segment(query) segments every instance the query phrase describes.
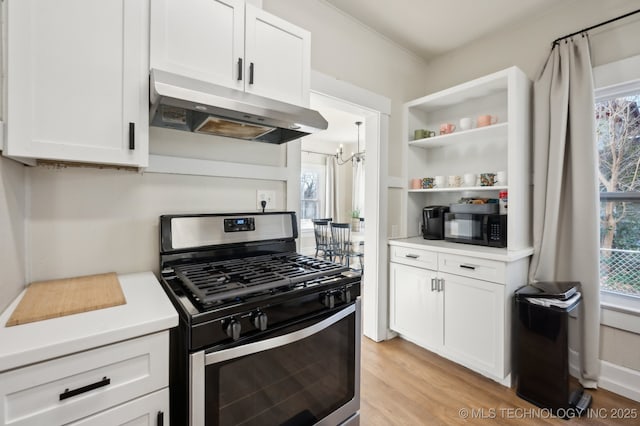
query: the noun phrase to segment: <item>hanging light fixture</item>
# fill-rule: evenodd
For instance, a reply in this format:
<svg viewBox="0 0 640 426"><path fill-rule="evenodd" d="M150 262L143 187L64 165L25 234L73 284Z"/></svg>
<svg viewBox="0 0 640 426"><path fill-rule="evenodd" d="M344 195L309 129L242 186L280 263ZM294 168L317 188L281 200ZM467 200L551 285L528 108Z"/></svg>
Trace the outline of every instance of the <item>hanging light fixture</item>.
<svg viewBox="0 0 640 426"><path fill-rule="evenodd" d="M364 161L365 157L365 151L360 152L359 141L359 130L362 123L361 121L355 122L357 129L357 152L355 153L352 152L348 158L343 158L343 146L341 143L335 155L338 165L343 165L350 161L357 162Z"/></svg>

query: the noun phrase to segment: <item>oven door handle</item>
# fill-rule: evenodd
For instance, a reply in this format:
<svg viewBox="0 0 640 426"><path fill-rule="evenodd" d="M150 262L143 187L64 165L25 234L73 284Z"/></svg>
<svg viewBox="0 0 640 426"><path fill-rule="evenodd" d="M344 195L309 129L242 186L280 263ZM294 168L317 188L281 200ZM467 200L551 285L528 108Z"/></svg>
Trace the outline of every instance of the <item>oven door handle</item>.
<svg viewBox="0 0 640 426"><path fill-rule="evenodd" d="M284 335L261 341L251 343L215 352L212 352L205 355L205 365L209 365L267 350L290 344L315 334L327 328L348 316L356 311L355 303L341 310L335 314L309 327Z"/></svg>

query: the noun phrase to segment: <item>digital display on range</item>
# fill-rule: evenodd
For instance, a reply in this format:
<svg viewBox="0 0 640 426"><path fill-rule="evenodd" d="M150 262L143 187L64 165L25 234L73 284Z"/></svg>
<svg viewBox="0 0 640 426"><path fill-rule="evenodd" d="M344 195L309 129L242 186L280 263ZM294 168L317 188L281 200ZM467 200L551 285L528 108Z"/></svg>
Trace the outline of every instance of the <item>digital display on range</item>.
<svg viewBox="0 0 640 426"><path fill-rule="evenodd" d="M231 232L254 231L255 229L255 223L254 218L250 217L245 218L236 218L224 219L224 232Z"/></svg>

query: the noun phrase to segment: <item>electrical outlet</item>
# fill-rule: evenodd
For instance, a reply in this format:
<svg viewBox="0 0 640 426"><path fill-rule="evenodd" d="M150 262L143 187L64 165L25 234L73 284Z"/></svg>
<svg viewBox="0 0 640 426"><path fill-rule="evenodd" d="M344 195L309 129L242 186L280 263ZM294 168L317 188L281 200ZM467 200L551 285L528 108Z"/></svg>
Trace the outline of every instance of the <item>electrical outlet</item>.
<svg viewBox="0 0 640 426"><path fill-rule="evenodd" d="M257 190L256 204L256 208L262 212L262 207L261 202L266 200L265 210L270 210L275 208L276 195L275 191L263 190Z"/></svg>

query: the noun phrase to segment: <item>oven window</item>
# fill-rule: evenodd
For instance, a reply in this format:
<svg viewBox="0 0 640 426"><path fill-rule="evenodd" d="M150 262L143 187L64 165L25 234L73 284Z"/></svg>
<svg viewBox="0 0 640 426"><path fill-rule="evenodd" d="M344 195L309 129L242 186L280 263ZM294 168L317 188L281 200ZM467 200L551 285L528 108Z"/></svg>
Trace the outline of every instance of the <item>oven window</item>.
<svg viewBox="0 0 640 426"><path fill-rule="evenodd" d="M316 334L286 345L220 363L208 365L206 369L206 405L205 412L206 424L211 426L242 425L312 425L354 398L355 390L355 314L352 314Z"/></svg>

